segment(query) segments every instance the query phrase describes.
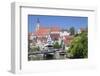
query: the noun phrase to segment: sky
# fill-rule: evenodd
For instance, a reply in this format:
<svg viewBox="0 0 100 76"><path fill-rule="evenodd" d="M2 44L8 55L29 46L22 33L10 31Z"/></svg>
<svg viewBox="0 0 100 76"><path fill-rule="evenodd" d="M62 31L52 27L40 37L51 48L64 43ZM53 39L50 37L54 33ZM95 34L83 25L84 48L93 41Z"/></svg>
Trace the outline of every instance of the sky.
<svg viewBox="0 0 100 76"><path fill-rule="evenodd" d="M38 18L40 22L40 26L45 27L51 27L55 26L60 28L63 29L70 29L68 28L73 27L77 30L81 28L86 28L88 25L88 17L73 16L57 16L43 15L28 15L28 32L34 32L36 27L37 22Z"/></svg>

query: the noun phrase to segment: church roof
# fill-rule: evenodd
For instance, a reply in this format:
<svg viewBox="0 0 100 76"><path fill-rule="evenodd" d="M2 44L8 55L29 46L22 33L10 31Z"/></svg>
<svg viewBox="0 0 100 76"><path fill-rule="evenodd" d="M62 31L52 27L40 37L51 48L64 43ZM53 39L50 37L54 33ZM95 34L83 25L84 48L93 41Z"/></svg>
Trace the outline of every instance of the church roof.
<svg viewBox="0 0 100 76"><path fill-rule="evenodd" d="M49 34L49 29L42 27L41 27L36 31L35 30L34 35L39 36L44 36L48 34Z"/></svg>
<svg viewBox="0 0 100 76"><path fill-rule="evenodd" d="M58 27L52 27L50 28L51 30L49 31L54 32L60 32L60 28Z"/></svg>
<svg viewBox="0 0 100 76"><path fill-rule="evenodd" d="M45 27L39 27L39 29L33 33L35 34L33 35L39 36L43 36L47 35L51 32L60 32L60 29L56 27L49 27L51 28Z"/></svg>

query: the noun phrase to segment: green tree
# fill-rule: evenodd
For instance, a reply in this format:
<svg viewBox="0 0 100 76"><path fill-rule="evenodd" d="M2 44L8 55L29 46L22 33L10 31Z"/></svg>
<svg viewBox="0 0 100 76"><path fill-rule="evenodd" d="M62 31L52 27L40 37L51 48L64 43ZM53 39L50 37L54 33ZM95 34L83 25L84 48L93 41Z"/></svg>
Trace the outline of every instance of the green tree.
<svg viewBox="0 0 100 76"><path fill-rule="evenodd" d="M40 47L38 46L33 46L35 47L31 48L32 51L30 52L40 51Z"/></svg>
<svg viewBox="0 0 100 76"><path fill-rule="evenodd" d="M88 43L87 32L83 32L77 36L73 39L69 48L68 52L71 58L87 58L88 54Z"/></svg>
<svg viewBox="0 0 100 76"><path fill-rule="evenodd" d="M57 49L61 48L61 44L60 46L58 42L56 42L53 44L53 48Z"/></svg>
<svg viewBox="0 0 100 76"><path fill-rule="evenodd" d="M70 31L70 35L75 35L75 29L76 28L72 27L68 30Z"/></svg>

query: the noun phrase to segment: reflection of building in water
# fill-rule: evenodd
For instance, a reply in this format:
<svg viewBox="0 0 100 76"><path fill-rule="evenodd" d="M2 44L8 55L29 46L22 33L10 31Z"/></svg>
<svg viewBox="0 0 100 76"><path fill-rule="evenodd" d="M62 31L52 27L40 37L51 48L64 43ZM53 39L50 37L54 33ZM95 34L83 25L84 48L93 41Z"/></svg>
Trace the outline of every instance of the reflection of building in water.
<svg viewBox="0 0 100 76"><path fill-rule="evenodd" d="M69 44L73 37L69 35L71 34L66 30L63 30L58 27L55 26L51 27L42 27L38 18L37 21L35 32L29 33L29 43L30 47L33 46L38 46L42 49L44 49L46 45L49 45L47 44L52 45L53 45L53 43L57 41L57 43L58 41L60 45L61 44L62 40L64 44L67 45Z"/></svg>

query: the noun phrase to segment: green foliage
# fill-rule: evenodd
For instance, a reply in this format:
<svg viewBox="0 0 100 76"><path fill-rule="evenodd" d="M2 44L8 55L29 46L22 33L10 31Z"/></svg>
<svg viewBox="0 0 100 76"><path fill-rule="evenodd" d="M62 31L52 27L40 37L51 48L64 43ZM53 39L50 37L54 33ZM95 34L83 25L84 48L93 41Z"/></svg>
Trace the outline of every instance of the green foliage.
<svg viewBox="0 0 100 76"><path fill-rule="evenodd" d="M72 41L69 49L68 52L69 53L71 58L87 58L88 52L88 42L87 33L86 32L82 32L82 33L74 37L74 39Z"/></svg>
<svg viewBox="0 0 100 76"><path fill-rule="evenodd" d="M36 51L40 51L40 47L39 46L35 46L31 48L32 52Z"/></svg>
<svg viewBox="0 0 100 76"><path fill-rule="evenodd" d="M60 46L58 42L56 42L53 44L53 48L57 49L61 48L61 44Z"/></svg>
<svg viewBox="0 0 100 76"><path fill-rule="evenodd" d="M68 30L70 31L70 35L75 35L75 29L76 28L72 27Z"/></svg>

